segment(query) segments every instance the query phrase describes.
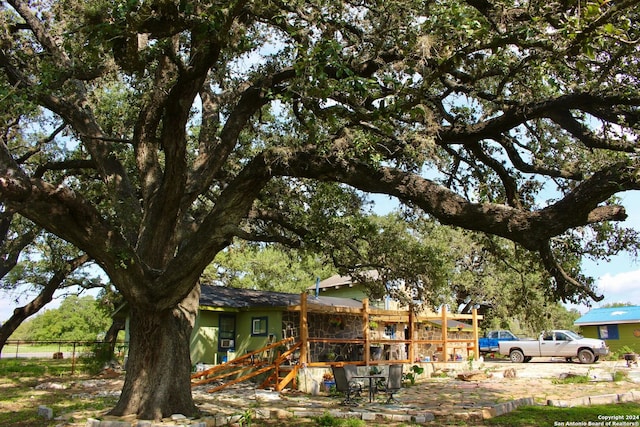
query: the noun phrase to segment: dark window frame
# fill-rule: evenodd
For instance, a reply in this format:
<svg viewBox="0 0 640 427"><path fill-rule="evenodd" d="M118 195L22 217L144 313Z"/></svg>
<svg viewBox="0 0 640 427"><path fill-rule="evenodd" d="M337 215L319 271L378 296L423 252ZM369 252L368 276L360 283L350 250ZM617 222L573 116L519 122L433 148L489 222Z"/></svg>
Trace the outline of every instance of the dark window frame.
<svg viewBox="0 0 640 427"><path fill-rule="evenodd" d="M236 329L236 315L221 314L219 317L218 344L218 351L225 352L231 349L235 349ZM233 341L233 345L229 346L222 346L222 341L228 339ZM232 328L227 328L228 324L226 323L229 322L232 326Z"/></svg>
<svg viewBox="0 0 640 427"><path fill-rule="evenodd" d="M619 329L617 324L609 324L607 325L599 325L597 328L598 334L598 338L605 340L619 340L620 338L619 333ZM601 328L606 328L606 337L603 337L604 334L602 334L603 329Z"/></svg>
<svg viewBox="0 0 640 427"><path fill-rule="evenodd" d="M267 336L268 334L268 316L256 316L251 318L251 336ZM265 325L256 332L256 322L260 322L260 325L263 321Z"/></svg>

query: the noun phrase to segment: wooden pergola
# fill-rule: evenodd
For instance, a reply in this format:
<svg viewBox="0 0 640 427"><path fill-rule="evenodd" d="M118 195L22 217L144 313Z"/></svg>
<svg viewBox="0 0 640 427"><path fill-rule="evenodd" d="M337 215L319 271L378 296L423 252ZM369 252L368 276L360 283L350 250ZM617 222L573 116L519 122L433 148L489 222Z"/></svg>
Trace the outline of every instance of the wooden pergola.
<svg viewBox="0 0 640 427"><path fill-rule="evenodd" d="M370 349L372 345L392 345L407 346L406 359L394 359L394 363L416 363L415 345L424 344L434 345L446 357L449 348L455 347L464 349L478 356L478 320L482 317L477 315L476 309L470 314L450 314L444 305L439 314L426 314L416 313L412 310L388 310L372 309L367 299L363 300L361 307L329 306L308 301L306 293L301 293L300 304L288 307L288 311L299 312L299 338L288 337L223 364L192 374L192 386L207 384L216 381L221 383L207 391L214 392L231 385L254 378L260 375L267 375L260 388L271 387L279 391L291 383L295 383L299 369L304 366L322 368L333 365L363 365L388 364L389 360L372 360ZM311 312L329 316L342 314L362 318L362 338L330 338L309 336L308 316ZM362 346L363 354L360 360L351 360L312 362L309 356L310 344L318 343ZM381 339L372 337L368 321L373 318L377 321L407 325L409 339ZM442 331L439 339L414 339L416 324L440 321ZM448 320L472 320L472 338L449 338ZM262 357L270 351L274 357ZM293 356L299 350L299 358ZM289 347L284 352L280 349L284 347Z"/></svg>
<svg viewBox="0 0 640 427"><path fill-rule="evenodd" d="M468 352L472 351L475 357L479 357L478 334L478 320L482 319L474 307L472 314L461 314L449 313L446 306L442 307L439 314L433 313L415 313L412 309L400 310L386 310L371 308L368 299L363 299L361 308L320 305L308 300L306 293L301 293L300 306L290 306L289 310L300 312L300 354L299 363L308 366L326 366L332 362L312 362L309 357L309 347L311 343L334 343L362 345L364 352L362 361L341 361L340 363L362 364L367 365L381 363L380 361L372 360L370 351L371 345L388 344L394 344L407 345L406 359L397 361L404 363L412 363L417 360L415 350L417 344L433 344L446 356L451 348L464 349ZM360 316L362 320L362 338L342 339L309 336L308 319L308 313L318 313L330 315L342 314ZM369 322L370 318L380 321L392 323L405 323L408 328L408 339L387 339L373 338L369 329ZM439 339L414 339L414 332L417 324L435 321L440 322L442 332ZM447 325L449 320L470 320L472 325L472 338L450 338Z"/></svg>

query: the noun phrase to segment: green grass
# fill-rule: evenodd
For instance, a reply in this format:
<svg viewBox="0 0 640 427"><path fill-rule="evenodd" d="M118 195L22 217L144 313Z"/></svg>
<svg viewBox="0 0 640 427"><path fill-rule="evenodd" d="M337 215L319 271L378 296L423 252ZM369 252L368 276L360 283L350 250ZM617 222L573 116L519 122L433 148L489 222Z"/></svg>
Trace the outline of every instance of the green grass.
<svg viewBox="0 0 640 427"><path fill-rule="evenodd" d="M358 419L344 419L336 418L331 415L327 413L315 418L316 425L326 427L363 427L366 425L362 420Z"/></svg>
<svg viewBox="0 0 640 427"><path fill-rule="evenodd" d="M75 375L71 375L72 361L65 359L61 360L45 359L0 359L0 426L25 427L52 427L63 423L59 420L46 421L37 415L38 405L44 405L53 409L54 417L79 411L103 411L114 406L116 402L115 397L78 397L77 390L45 391L35 390L35 386L44 382L54 382L71 383L84 378L84 374L91 370L79 361L75 367ZM604 416L625 418L640 413L640 403L625 403L624 404L567 408L544 406L522 407L511 413L492 419L482 421L478 425L504 427L509 426L528 427L559 426L568 422L597 423ZM359 419L348 419L336 418L328 413L312 419L297 420L284 424L298 426L355 427L374 426L397 427L412 425L392 422L380 422L368 424ZM245 415L244 425L254 427L283 425L283 420L257 420ZM626 420L640 424L640 420ZM461 421L461 425L474 425ZM64 421L75 421L68 418Z"/></svg>
<svg viewBox="0 0 640 427"><path fill-rule="evenodd" d="M0 359L0 426L25 427L49 427L61 424L60 420L45 420L37 414L39 405L43 405L52 409L55 417L81 410L90 410L101 411L111 407L115 404L116 399L112 397L78 396L77 391L67 390L38 390L34 387L44 382L56 382L67 384L83 378L86 369L83 363L76 361L74 368L75 375L71 375L72 369L72 361L67 359L58 360L48 359Z"/></svg>
<svg viewBox="0 0 640 427"><path fill-rule="evenodd" d="M565 425L569 422L574 425L589 425L590 421L594 426L603 421L602 416L612 417L619 416L621 421L631 422L631 425L639 425L634 423L640 423L640 419L635 419L626 418L637 416L640 412L640 404L636 403L624 403L613 405L599 405L568 408L563 408L548 406L532 406L522 407L508 414L484 421L484 424L488 426L513 426L524 427L531 426L540 427Z"/></svg>
<svg viewBox="0 0 640 427"><path fill-rule="evenodd" d="M418 424L388 421L373 422L369 421L364 421L358 418L342 418L336 417L327 412L322 415L310 418L293 418L285 420L279 419L263 419L253 420L247 424L245 416L244 424L241 422L238 424L242 427L281 427L285 426L290 427L381 427L417 427L422 425Z"/></svg>
<svg viewBox="0 0 640 427"><path fill-rule="evenodd" d="M612 378L614 382L625 381L627 381L629 377L627 372L623 371L614 371L612 375Z"/></svg>
<svg viewBox="0 0 640 427"><path fill-rule="evenodd" d="M24 357L25 354L31 354L35 353L44 357L52 357L54 353L60 352L69 353L73 353L75 349L76 358L92 350L91 345L77 344L74 349L73 343L56 343L46 344L18 343L12 342L9 344L5 345L2 352L4 357Z"/></svg>
<svg viewBox="0 0 640 427"><path fill-rule="evenodd" d="M591 378L587 375L571 375L573 376L568 376L564 378L560 378L552 380L553 385L554 384L584 384L589 382Z"/></svg>

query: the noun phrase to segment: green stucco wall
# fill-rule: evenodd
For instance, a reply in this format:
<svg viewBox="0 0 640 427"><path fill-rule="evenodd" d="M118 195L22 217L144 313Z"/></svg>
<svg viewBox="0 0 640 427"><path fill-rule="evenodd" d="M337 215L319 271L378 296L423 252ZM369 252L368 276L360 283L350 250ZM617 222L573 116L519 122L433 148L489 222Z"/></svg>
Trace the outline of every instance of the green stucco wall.
<svg viewBox="0 0 640 427"><path fill-rule="evenodd" d="M360 287L356 287L342 286L337 289L331 288L324 290L320 290L319 296L325 296L345 298L355 299L361 301L365 296L362 291Z"/></svg>
<svg viewBox="0 0 640 427"><path fill-rule="evenodd" d="M622 347L626 346L632 349L636 353L640 353L640 323L634 323L630 324L618 324L619 339L609 339L605 340L609 348L611 353L618 352ZM600 339L598 331L599 326L593 325L581 326L580 332L584 337Z"/></svg>
<svg viewBox="0 0 640 427"><path fill-rule="evenodd" d="M273 341L282 340L282 311L262 310L236 312L200 310L192 335L190 348L192 361L194 365L201 362L207 364L221 363L227 352L219 351L218 342L219 319L220 315L235 315L236 322L235 347L235 355L239 356L266 346L271 334ZM267 317L267 336L252 336L252 320L257 317Z"/></svg>
<svg viewBox="0 0 640 427"><path fill-rule="evenodd" d="M352 286L341 286L337 288L325 288L324 290L320 290L320 296L335 297L353 299L360 301L367 297L367 296L362 285L357 284ZM369 300L370 307L384 309L385 307L384 299L378 300Z"/></svg>
<svg viewBox="0 0 640 427"><path fill-rule="evenodd" d="M243 355L250 351L256 350L266 346L269 342L269 335L272 335L272 342L280 340L282 336L282 311L263 311L257 310L254 311L238 313L236 320L236 355ZM268 318L267 323L268 336L251 336L252 326L252 320L257 317L266 317Z"/></svg>
<svg viewBox="0 0 640 427"><path fill-rule="evenodd" d="M196 321L194 329L192 333L190 346L191 358L193 364L201 363L210 364L215 363L215 354L218 348L218 335L219 313L210 311L200 311Z"/></svg>

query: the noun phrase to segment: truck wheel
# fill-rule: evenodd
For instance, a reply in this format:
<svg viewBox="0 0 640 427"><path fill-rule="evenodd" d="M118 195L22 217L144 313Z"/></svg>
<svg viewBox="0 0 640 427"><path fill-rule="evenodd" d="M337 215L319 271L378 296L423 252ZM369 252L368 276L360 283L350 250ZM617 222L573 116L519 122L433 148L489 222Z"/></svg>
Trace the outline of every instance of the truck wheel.
<svg viewBox="0 0 640 427"><path fill-rule="evenodd" d="M589 350L587 349L583 349L578 352L578 359L581 363L586 364L590 364L595 362L595 357L593 353Z"/></svg>
<svg viewBox="0 0 640 427"><path fill-rule="evenodd" d="M522 363L525 361L525 357L522 351L517 349L515 349L510 351L509 355L511 362L516 363Z"/></svg>

